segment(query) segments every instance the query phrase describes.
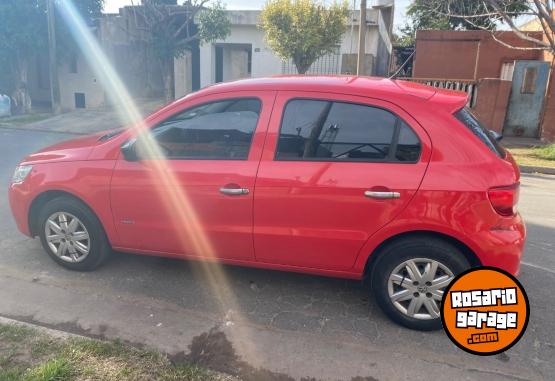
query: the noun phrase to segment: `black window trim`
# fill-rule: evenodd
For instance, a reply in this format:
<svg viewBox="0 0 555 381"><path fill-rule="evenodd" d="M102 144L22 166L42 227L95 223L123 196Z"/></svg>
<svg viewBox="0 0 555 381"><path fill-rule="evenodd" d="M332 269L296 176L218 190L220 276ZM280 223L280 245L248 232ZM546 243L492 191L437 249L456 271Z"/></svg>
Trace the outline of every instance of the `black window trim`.
<svg viewBox="0 0 555 381"><path fill-rule="evenodd" d="M298 97L288 99L282 109L280 120L280 124L277 136L277 140L274 154L273 161L290 162L322 162L345 163L374 163L397 164L415 164L419 163L422 155L422 141L412 126L408 123L396 113L384 107L375 105L350 101L327 98ZM382 159L351 159L347 160L330 158L326 159L310 158L301 158L297 159L293 158L282 159L278 158L280 138L284 120L285 111L290 102L302 100L340 103L377 108L390 113L396 118L391 144L391 148L386 158ZM401 127L403 121L412 131L416 137L421 148L418 157L413 161L402 161L395 159L395 153L397 148Z"/></svg>
<svg viewBox="0 0 555 381"><path fill-rule="evenodd" d="M491 134L490 130L485 126L482 123L469 107L464 106L453 113L453 117L460 123L464 126L467 131L471 133L474 138L479 140L487 149L497 157L502 159L506 159L507 155L507 151ZM462 111L468 112L477 123L489 140L489 143L484 142L470 127L466 125L466 124L459 116Z"/></svg>
<svg viewBox="0 0 555 381"><path fill-rule="evenodd" d="M216 99L203 103L198 103L198 104L181 110L175 113L171 116L159 122L148 129L151 132L162 124L179 114L189 111L195 108L226 101L253 100L257 100L260 104L260 108L257 119L256 124L249 142L249 147L248 152L245 158L218 158L202 157L204 158L180 156L168 158L149 158L144 160L162 160L171 161L175 160L200 161L248 161L252 147L252 143L260 121L260 116L264 107L264 102L260 97L254 96L244 96L242 97L235 97Z"/></svg>

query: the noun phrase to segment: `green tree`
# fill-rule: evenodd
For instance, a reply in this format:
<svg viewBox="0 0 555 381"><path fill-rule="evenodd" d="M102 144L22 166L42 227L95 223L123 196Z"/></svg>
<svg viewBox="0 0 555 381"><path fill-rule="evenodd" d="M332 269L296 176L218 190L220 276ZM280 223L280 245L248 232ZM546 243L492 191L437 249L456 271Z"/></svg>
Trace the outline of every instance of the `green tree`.
<svg viewBox="0 0 555 381"><path fill-rule="evenodd" d="M198 43L212 42L219 39L224 39L230 34L230 22L226 16L224 6L218 2L209 7L205 6L207 0L188 0L181 6L166 5L167 1L159 0L143 0L142 7L134 7L137 23L137 28L145 33L138 33L135 37L147 44L158 59L163 76L165 100L169 102L174 98L173 67L174 59L183 56L185 52L190 50Z"/></svg>
<svg viewBox="0 0 555 381"><path fill-rule="evenodd" d="M413 45L416 31L424 29L447 30L487 30L491 31L495 30L500 23L506 22L505 17L514 18L528 11L527 0L497 0L500 12L496 10L494 5L488 1L478 0L414 0L408 7L407 14L409 21L404 27L400 28L402 35L401 39L405 45Z"/></svg>
<svg viewBox="0 0 555 381"><path fill-rule="evenodd" d="M79 52L79 47L74 39L73 34L68 30L68 26L65 22L59 11L60 4L59 0L55 0L57 5L56 10L56 46L57 50L56 55L58 63L62 64L68 61L73 56ZM92 27L96 21L101 18L105 0L71 0L76 10L80 15L86 24Z"/></svg>
<svg viewBox="0 0 555 381"><path fill-rule="evenodd" d="M414 0L408 9L407 14L420 29L426 28L431 29L474 30L482 29L495 30L499 23L504 23L504 16L497 12L494 5L487 1L479 0ZM504 14L510 17L517 17L528 10L527 0L499 0L496 2Z"/></svg>
<svg viewBox="0 0 555 381"><path fill-rule="evenodd" d="M160 5L177 5L177 0L144 0L141 2L144 6L145 3L151 2L156 3Z"/></svg>
<svg viewBox="0 0 555 381"><path fill-rule="evenodd" d="M269 0L263 8L260 18L260 26L265 32L267 41L269 45L279 57L285 60L291 59L295 65L299 74L304 74L318 58L335 50L347 28L348 12L348 5L346 1L340 3L335 2L328 8L318 1L312 0Z"/></svg>
<svg viewBox="0 0 555 381"><path fill-rule="evenodd" d="M30 108L30 99L27 88L29 64L36 56L38 51L47 49L47 33L46 0L1 0L0 5L0 66L3 70L2 90L11 95L18 107L20 112L27 113ZM87 22L100 15L104 0L74 0L75 6ZM64 24L58 18L57 29L57 41L60 48L58 52L66 52L72 49L74 45ZM61 53L58 57L66 57Z"/></svg>
<svg viewBox="0 0 555 381"><path fill-rule="evenodd" d="M500 44L513 49L522 50L545 50L555 54L555 10L553 0L414 0L408 12L412 21L406 29L412 31L412 37L417 29L434 28L434 22L440 22L444 24L440 29L472 29L490 31L493 39ZM525 47L508 43L493 33L500 24L508 27L519 38L533 44ZM538 38L517 26L515 20L518 16L526 16L536 20L538 30L544 32L543 37Z"/></svg>
<svg viewBox="0 0 555 381"><path fill-rule="evenodd" d="M12 100L21 112L28 112L30 107L29 95L26 88L29 62L39 49L45 46L46 42L45 36L46 22L44 2L36 0L5 0L0 3L0 65L3 69L5 92L12 96L17 89L20 95L16 101Z"/></svg>

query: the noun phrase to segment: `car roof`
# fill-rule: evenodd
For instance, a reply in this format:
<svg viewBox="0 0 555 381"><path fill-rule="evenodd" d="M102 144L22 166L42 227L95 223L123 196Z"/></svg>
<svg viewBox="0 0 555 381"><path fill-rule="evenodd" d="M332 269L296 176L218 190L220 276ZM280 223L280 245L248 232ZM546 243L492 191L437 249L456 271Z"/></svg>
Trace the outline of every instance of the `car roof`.
<svg viewBox="0 0 555 381"><path fill-rule="evenodd" d="M447 92L452 96L467 97L464 93L441 90L436 88L409 81L395 80L385 78L341 75L318 76L308 75L289 75L280 76L244 79L212 85L199 91L199 95L206 95L210 93L256 90L291 91L304 91L345 93L356 95L388 98L398 96L410 96L426 100L431 98L439 92L443 93Z"/></svg>
<svg viewBox="0 0 555 381"><path fill-rule="evenodd" d="M394 103L405 101L431 102L451 113L458 111L466 105L469 96L464 92L441 89L409 81L375 77L339 75L283 75L281 76L265 77L244 79L210 85L198 91L189 94L164 107L153 114L149 118L155 118L158 114L162 114L166 111L198 97L203 97L208 95L246 91L288 91L333 93L367 97L380 99Z"/></svg>

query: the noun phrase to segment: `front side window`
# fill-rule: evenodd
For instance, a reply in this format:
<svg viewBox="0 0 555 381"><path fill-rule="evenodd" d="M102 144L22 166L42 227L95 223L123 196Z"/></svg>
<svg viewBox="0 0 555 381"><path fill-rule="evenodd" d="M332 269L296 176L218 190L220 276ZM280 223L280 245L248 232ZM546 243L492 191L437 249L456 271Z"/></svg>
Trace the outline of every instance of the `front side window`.
<svg viewBox="0 0 555 381"><path fill-rule="evenodd" d="M395 114L380 108L357 104L330 101L297 99L288 102L284 112L276 156L277 160L309 160L332 161L416 161L420 154L420 142L411 128L399 119Z"/></svg>
<svg viewBox="0 0 555 381"><path fill-rule="evenodd" d="M247 159L253 135L256 128L261 107L260 100L253 98L240 98L213 102L192 108L175 115L161 123L152 129L149 136L157 145L162 154L168 159L199 159L228 160L243 160Z"/></svg>

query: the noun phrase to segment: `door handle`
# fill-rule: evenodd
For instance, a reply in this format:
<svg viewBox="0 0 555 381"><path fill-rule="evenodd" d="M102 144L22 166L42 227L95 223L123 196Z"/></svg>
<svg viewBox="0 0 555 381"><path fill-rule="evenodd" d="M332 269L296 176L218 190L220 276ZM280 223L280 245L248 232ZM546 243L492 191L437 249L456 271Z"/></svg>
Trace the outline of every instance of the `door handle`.
<svg viewBox="0 0 555 381"><path fill-rule="evenodd" d="M223 187L219 189L220 193L227 195L248 195L249 193L249 189L245 188L229 188Z"/></svg>
<svg viewBox="0 0 555 381"><path fill-rule="evenodd" d="M365 197L373 198L378 199L395 199L400 198L400 194L399 192L385 191L365 191L364 193Z"/></svg>

